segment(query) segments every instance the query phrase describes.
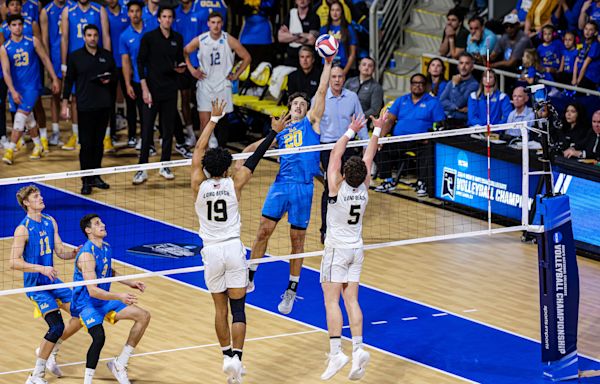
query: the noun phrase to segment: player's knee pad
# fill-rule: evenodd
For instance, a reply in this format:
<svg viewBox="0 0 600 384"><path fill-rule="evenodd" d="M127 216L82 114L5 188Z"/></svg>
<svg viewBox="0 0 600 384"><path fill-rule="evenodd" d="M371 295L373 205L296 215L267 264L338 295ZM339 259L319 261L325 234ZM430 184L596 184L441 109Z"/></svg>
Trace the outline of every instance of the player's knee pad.
<svg viewBox="0 0 600 384"><path fill-rule="evenodd" d="M36 127L37 123L36 121L33 113L30 113L27 117L25 122L26 126L28 129L32 129Z"/></svg>
<svg viewBox="0 0 600 384"><path fill-rule="evenodd" d="M104 345L105 341L105 333L102 324L99 324L88 329L88 332L92 338L92 342L88 350L86 358L86 368L95 369L97 366L101 351Z"/></svg>
<svg viewBox="0 0 600 384"><path fill-rule="evenodd" d="M50 342L55 344L59 340L63 333L65 328L63 320L61 315L59 311L54 311L47 314L44 318L48 325L49 329L44 338Z"/></svg>
<svg viewBox="0 0 600 384"><path fill-rule="evenodd" d="M95 346L99 346L100 350L103 346L105 341L105 332L103 327L101 324L92 327L88 329L88 332L92 338L92 346L97 345Z"/></svg>
<svg viewBox="0 0 600 384"><path fill-rule="evenodd" d="M242 323L246 323L245 306L245 294L244 297L237 299L229 299L230 303L231 311L233 319L231 323L236 323L240 322Z"/></svg>
<svg viewBox="0 0 600 384"><path fill-rule="evenodd" d="M15 131L23 132L25 129L27 117L28 116L20 112L17 112L14 117L13 125L13 129L17 130Z"/></svg>

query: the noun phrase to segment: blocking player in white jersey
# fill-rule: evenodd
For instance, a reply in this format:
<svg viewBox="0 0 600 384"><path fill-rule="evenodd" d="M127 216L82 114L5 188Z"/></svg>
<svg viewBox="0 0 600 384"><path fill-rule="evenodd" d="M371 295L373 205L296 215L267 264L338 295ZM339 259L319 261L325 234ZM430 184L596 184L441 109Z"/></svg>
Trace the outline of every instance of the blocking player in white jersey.
<svg viewBox="0 0 600 384"><path fill-rule="evenodd" d="M215 303L215 326L217 337L223 353L223 370L228 376L228 383L240 383L242 371L241 359L246 330L245 305L246 288L248 283L248 269L246 263L246 251L240 239L240 231L241 223L238 205L242 189L250 179L254 170L276 136L290 121L289 115L272 120L272 129L263 142L256 150L232 176L227 173L232 161L232 156L227 150L220 147L207 149L210 136L220 118L224 116L227 105L223 100L214 100L212 104L212 114L196 145L192 161L191 186L194 194L196 211L200 224L199 234L203 242L202 257L205 268L204 275L205 281ZM231 334L228 321L228 302L231 309L232 317Z"/></svg>
<svg viewBox="0 0 600 384"><path fill-rule="evenodd" d="M353 343L352 368L348 377L352 380L359 380L364 376L366 366L371 356L362 347L362 313L358 300L358 288L363 259L362 221L368 201L371 168L378 146L378 139L386 117L385 114L377 120L371 116L375 129L363 157L353 156L346 162L341 171L342 157L346 149L347 144L366 123L363 116L353 117L347 132L338 140L332 150L327 172L329 189L327 219L327 234L325 240L325 247L320 270L320 279L324 295L327 323L330 340L330 350L326 369L321 376L324 381L334 376L340 369L348 363L349 359L342 351L341 338L343 319L339 303L340 294L343 296L346 309L348 314Z"/></svg>
<svg viewBox="0 0 600 384"><path fill-rule="evenodd" d="M223 26L223 17L219 12L214 12L209 15L208 22L209 31L200 35L189 43L184 50L184 55L189 72L198 80L196 95L201 127L205 127L209 120L212 100L223 100L227 103L225 113L233 112L232 87L232 81L236 81L251 62L251 56L238 40L222 30ZM195 68L191 62L189 56L197 51L199 67ZM235 55L239 56L242 62L234 73L232 73ZM211 149L218 145L216 138L212 135L210 145Z"/></svg>

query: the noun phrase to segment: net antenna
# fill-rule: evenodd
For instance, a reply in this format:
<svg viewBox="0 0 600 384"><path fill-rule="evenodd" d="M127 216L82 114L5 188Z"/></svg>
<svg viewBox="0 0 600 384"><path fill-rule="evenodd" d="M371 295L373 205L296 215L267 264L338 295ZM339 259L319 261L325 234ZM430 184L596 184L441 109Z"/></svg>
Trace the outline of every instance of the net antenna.
<svg viewBox="0 0 600 384"><path fill-rule="evenodd" d="M488 211L487 215L488 221L488 229L491 235L492 223L491 192L491 145L491 134L490 111L490 75L491 71L490 60L490 54L489 43L486 52L486 72L487 82L485 86L486 98L486 126L487 130L486 133L487 155L487 176L488 196L487 207Z"/></svg>

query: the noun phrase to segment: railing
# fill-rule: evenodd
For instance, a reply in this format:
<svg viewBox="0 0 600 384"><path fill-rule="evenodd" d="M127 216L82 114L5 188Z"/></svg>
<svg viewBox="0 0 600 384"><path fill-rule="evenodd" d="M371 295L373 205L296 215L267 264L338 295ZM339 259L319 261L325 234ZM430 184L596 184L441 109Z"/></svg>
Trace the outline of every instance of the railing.
<svg viewBox="0 0 600 384"><path fill-rule="evenodd" d="M375 70L375 78L379 80L385 69L396 48L404 44L404 27L408 20L411 10L416 2L416 0L374 0L370 8L369 15L369 55L374 59L377 64Z"/></svg>
<svg viewBox="0 0 600 384"><path fill-rule="evenodd" d="M541 79L538 83L553 87L577 92L583 94L596 96L600 96L600 92L570 85L555 82ZM494 73L499 77L499 87L502 92L505 92L505 79L508 78L518 79L520 75L515 73L497 69L494 69ZM437 58L445 62L452 64L458 64L458 60L448 58L432 54L424 53L421 57L430 59ZM474 65L474 69L482 72L486 70L486 67L479 65Z"/></svg>

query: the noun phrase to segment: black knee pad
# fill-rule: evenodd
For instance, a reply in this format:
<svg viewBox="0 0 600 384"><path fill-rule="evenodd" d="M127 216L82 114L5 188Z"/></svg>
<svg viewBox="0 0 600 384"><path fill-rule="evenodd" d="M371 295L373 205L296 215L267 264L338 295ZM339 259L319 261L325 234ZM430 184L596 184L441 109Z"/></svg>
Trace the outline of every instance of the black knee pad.
<svg viewBox="0 0 600 384"><path fill-rule="evenodd" d="M240 322L242 323L246 323L245 308L245 294L242 298L238 299L229 299L230 303L231 311L233 319L232 323L236 323Z"/></svg>
<svg viewBox="0 0 600 384"><path fill-rule="evenodd" d="M92 342L88 351L86 361L86 368L95 369L99 360L100 354L105 342L105 334L103 326L101 324L95 326L88 329L88 332L92 338Z"/></svg>
<svg viewBox="0 0 600 384"><path fill-rule="evenodd" d="M48 313L43 319L48 323L49 329L44 338L50 342L55 344L59 340L63 333L65 328L63 320L59 310Z"/></svg>

